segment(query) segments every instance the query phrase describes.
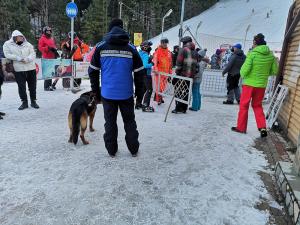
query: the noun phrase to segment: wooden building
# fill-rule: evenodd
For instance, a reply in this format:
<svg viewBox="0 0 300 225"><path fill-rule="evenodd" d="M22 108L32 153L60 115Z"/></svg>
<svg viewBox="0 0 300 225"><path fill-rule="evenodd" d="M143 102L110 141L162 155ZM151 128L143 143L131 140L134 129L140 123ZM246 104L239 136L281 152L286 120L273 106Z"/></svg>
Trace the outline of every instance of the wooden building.
<svg viewBox="0 0 300 225"><path fill-rule="evenodd" d="M295 144L297 144L300 133L300 21L300 0L295 0L290 9L286 28L281 57L280 62L279 73L277 79L277 83L281 83L289 88L289 93L281 109L278 120L281 126L284 130L291 141Z"/></svg>

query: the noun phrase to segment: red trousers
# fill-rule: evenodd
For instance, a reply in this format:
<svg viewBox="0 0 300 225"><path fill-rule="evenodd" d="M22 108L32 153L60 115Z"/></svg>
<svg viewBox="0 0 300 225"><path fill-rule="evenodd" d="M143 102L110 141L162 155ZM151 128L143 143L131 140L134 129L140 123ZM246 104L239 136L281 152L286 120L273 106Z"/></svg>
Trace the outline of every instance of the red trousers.
<svg viewBox="0 0 300 225"><path fill-rule="evenodd" d="M248 112L250 103L250 101L254 112L258 130L259 129L262 128L266 128L266 121L262 106L262 102L264 97L265 92L265 88L258 88L245 85L243 85L240 100L240 106L238 116L237 124L237 128L239 131L246 132L247 128L248 118Z"/></svg>

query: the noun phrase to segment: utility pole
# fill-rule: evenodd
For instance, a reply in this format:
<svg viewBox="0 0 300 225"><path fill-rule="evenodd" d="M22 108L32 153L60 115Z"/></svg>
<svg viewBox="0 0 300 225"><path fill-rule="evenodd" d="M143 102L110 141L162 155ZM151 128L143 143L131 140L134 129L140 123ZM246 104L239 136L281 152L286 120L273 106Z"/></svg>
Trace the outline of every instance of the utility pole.
<svg viewBox="0 0 300 225"><path fill-rule="evenodd" d="M185 0L182 0L181 13L180 27L179 32L179 46L181 46L181 41L180 41L182 37L183 33L183 24L184 16L185 4Z"/></svg>
<svg viewBox="0 0 300 225"><path fill-rule="evenodd" d="M120 0L119 5L120 5L119 18L122 19L122 4L123 4Z"/></svg>
<svg viewBox="0 0 300 225"><path fill-rule="evenodd" d="M244 51L246 51L246 45L245 47L246 43L247 35L249 30L251 26L250 24L249 24L246 29L244 40L244 41L243 45L244 43L243 49L244 47Z"/></svg>

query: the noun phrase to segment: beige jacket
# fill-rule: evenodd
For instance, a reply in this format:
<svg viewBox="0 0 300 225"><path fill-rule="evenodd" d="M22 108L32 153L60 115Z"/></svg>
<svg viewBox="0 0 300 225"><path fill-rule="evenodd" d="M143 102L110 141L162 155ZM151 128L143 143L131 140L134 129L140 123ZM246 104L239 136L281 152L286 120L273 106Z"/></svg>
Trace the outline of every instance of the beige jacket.
<svg viewBox="0 0 300 225"><path fill-rule="evenodd" d="M28 42L27 41L22 33L17 30L15 30L12 34L12 35L11 39L5 42L3 46L3 51L6 58L13 61L13 65L16 72L20 72L34 70L36 69L35 62L36 54L32 45ZM13 39L13 38L17 36L23 36L25 40L23 44L21 45L16 44Z"/></svg>

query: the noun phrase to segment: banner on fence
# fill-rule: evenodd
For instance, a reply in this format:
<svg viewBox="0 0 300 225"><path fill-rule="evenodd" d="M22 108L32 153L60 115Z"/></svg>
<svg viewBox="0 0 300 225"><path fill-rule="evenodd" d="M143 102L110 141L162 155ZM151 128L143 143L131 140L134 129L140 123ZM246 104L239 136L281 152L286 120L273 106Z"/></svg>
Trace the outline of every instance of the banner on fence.
<svg viewBox="0 0 300 225"><path fill-rule="evenodd" d="M42 68L42 79L49 79L57 77L71 77L72 75L72 63L71 59L43 59L41 60Z"/></svg>
<svg viewBox="0 0 300 225"><path fill-rule="evenodd" d="M74 62L74 69L75 71L74 76L75 78L79 78L88 77L88 70L90 63L88 62Z"/></svg>
<svg viewBox="0 0 300 225"><path fill-rule="evenodd" d="M42 80L43 79L42 72L42 63L40 58L39 58L35 60L36 69L37 77L38 80Z"/></svg>

